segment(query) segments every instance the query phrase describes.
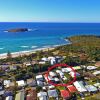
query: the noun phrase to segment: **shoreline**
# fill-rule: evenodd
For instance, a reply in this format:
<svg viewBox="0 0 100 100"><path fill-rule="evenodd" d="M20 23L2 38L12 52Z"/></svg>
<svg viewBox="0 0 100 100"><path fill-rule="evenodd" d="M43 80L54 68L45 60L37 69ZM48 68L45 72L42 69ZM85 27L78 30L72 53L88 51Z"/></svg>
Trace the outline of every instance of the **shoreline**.
<svg viewBox="0 0 100 100"><path fill-rule="evenodd" d="M45 52L46 51L56 49L54 48L61 46L66 45L68 44L63 44L61 45L56 45L48 47L47 45L47 47L39 48L37 49L24 51L14 52L11 53L12 57L13 58L18 57L18 56L29 55L33 53L37 53L35 52L43 50L41 51ZM7 57L7 53L4 53L0 54L0 59L6 59Z"/></svg>

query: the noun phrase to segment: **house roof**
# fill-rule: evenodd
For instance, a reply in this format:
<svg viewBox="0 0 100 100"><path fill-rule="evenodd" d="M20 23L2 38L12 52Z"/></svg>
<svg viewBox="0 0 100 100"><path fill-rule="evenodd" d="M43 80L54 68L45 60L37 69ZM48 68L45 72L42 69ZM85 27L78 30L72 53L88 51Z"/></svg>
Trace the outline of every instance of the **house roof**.
<svg viewBox="0 0 100 100"><path fill-rule="evenodd" d="M39 97L39 100L48 100L46 96L42 96L44 97Z"/></svg>
<svg viewBox="0 0 100 100"><path fill-rule="evenodd" d="M99 61L95 63L95 66L100 67L100 61Z"/></svg>
<svg viewBox="0 0 100 100"><path fill-rule="evenodd" d="M11 81L9 80L4 80L4 85L9 85Z"/></svg>
<svg viewBox="0 0 100 100"><path fill-rule="evenodd" d="M13 97L12 96L8 96L7 95L6 100L13 100Z"/></svg>
<svg viewBox="0 0 100 100"><path fill-rule="evenodd" d="M68 87L67 85L68 90L72 93L77 91L77 90L73 85L69 85Z"/></svg>
<svg viewBox="0 0 100 100"><path fill-rule="evenodd" d="M69 74L73 77L75 77L75 72L70 72ZM76 73L76 77L79 76L81 75L77 72Z"/></svg>
<svg viewBox="0 0 100 100"><path fill-rule="evenodd" d="M39 97L47 96L47 92L40 92L36 95Z"/></svg>
<svg viewBox="0 0 100 100"><path fill-rule="evenodd" d="M64 75L64 73L60 70L56 70L56 74L57 73L61 75Z"/></svg>
<svg viewBox="0 0 100 100"><path fill-rule="evenodd" d="M41 58L41 60L46 61L48 61L48 58L44 57L45 58Z"/></svg>
<svg viewBox="0 0 100 100"><path fill-rule="evenodd" d="M100 74L100 71L96 71L92 74L96 75Z"/></svg>
<svg viewBox="0 0 100 100"><path fill-rule="evenodd" d="M62 68L62 72L71 72L73 70L70 68Z"/></svg>
<svg viewBox="0 0 100 100"><path fill-rule="evenodd" d="M89 70L93 70L97 68L98 67L92 66L87 66L88 71Z"/></svg>
<svg viewBox="0 0 100 100"><path fill-rule="evenodd" d="M87 90L84 86L81 81L77 81L73 83L76 88L79 92L86 92Z"/></svg>
<svg viewBox="0 0 100 100"><path fill-rule="evenodd" d="M74 66L73 68L74 70L78 70L82 68L79 66Z"/></svg>
<svg viewBox="0 0 100 100"><path fill-rule="evenodd" d="M41 75L37 75L36 77L37 81L39 79L43 79L43 76Z"/></svg>
<svg viewBox="0 0 100 100"><path fill-rule="evenodd" d="M5 91L3 89L1 92L0 90L0 95L3 95Z"/></svg>
<svg viewBox="0 0 100 100"><path fill-rule="evenodd" d="M69 98L70 97L70 93L66 90L61 90L60 93L61 91L61 96L64 98Z"/></svg>
<svg viewBox="0 0 100 100"><path fill-rule="evenodd" d="M100 85L100 83L95 83L94 86L99 87Z"/></svg>
<svg viewBox="0 0 100 100"><path fill-rule="evenodd" d="M55 77L54 79L56 82L61 81L59 79Z"/></svg>
<svg viewBox="0 0 100 100"><path fill-rule="evenodd" d="M37 100L37 95L36 90L30 90L29 92L28 90L28 95L26 96L26 100Z"/></svg>
<svg viewBox="0 0 100 100"><path fill-rule="evenodd" d="M25 86L25 84L24 80L19 80L21 81L17 81L15 82L19 85L17 86Z"/></svg>
<svg viewBox="0 0 100 100"><path fill-rule="evenodd" d="M95 86L91 85L87 85L85 86L88 91L91 92L97 91L97 88Z"/></svg>
<svg viewBox="0 0 100 100"><path fill-rule="evenodd" d="M55 89L53 90L48 90L48 96L51 97L58 97L57 91Z"/></svg>
<svg viewBox="0 0 100 100"><path fill-rule="evenodd" d="M29 78L31 79L27 79L27 84L29 84L33 82L33 78Z"/></svg>
<svg viewBox="0 0 100 100"><path fill-rule="evenodd" d="M55 57L51 56L52 57L48 57L48 60L55 59Z"/></svg>
<svg viewBox="0 0 100 100"><path fill-rule="evenodd" d="M6 96L12 96L13 95L12 91L7 91L3 94Z"/></svg>
<svg viewBox="0 0 100 100"><path fill-rule="evenodd" d="M53 85L48 86L49 89L55 88L55 86Z"/></svg>
<svg viewBox="0 0 100 100"><path fill-rule="evenodd" d="M53 77L58 75L54 72L50 71L49 74L49 75Z"/></svg>
<svg viewBox="0 0 100 100"><path fill-rule="evenodd" d="M37 81L37 85L39 86L43 86L45 84L41 81Z"/></svg>
<svg viewBox="0 0 100 100"><path fill-rule="evenodd" d="M24 91L20 91L22 92L17 93L15 99L16 100L24 100Z"/></svg>

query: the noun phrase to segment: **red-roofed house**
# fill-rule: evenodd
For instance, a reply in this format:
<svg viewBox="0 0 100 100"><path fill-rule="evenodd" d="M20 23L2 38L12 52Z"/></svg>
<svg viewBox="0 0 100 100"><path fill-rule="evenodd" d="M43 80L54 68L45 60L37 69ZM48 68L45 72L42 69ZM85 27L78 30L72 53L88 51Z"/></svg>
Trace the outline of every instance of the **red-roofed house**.
<svg viewBox="0 0 100 100"><path fill-rule="evenodd" d="M67 85L68 90L72 93L77 92L77 90L73 85L69 85L68 87Z"/></svg>
<svg viewBox="0 0 100 100"><path fill-rule="evenodd" d="M35 89L33 90L28 91L28 93L26 97L26 100L37 100L37 94Z"/></svg>
<svg viewBox="0 0 100 100"><path fill-rule="evenodd" d="M61 90L60 93L61 91L61 95L63 98L63 99L67 100L66 99L70 98L71 95L70 95L69 91L65 90Z"/></svg>

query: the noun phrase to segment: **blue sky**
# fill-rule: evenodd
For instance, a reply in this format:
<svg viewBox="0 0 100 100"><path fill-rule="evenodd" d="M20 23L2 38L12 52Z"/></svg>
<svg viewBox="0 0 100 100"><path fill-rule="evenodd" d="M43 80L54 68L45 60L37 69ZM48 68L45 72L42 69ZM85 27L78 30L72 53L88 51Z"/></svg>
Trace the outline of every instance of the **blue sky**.
<svg viewBox="0 0 100 100"><path fill-rule="evenodd" d="M33 22L100 22L100 0L0 0L0 22Z"/></svg>

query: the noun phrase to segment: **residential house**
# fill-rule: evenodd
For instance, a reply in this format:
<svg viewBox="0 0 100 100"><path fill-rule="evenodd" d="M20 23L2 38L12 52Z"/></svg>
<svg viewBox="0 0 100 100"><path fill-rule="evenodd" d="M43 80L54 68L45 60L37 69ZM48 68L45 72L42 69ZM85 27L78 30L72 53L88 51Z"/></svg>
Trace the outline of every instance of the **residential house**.
<svg viewBox="0 0 100 100"><path fill-rule="evenodd" d="M94 85L95 87L100 88L100 83L95 83Z"/></svg>
<svg viewBox="0 0 100 100"><path fill-rule="evenodd" d="M13 65L11 67L10 65L10 70L16 70L17 68L17 66Z"/></svg>
<svg viewBox="0 0 100 100"><path fill-rule="evenodd" d="M100 71L99 70L92 73L96 76L99 75L100 75Z"/></svg>
<svg viewBox="0 0 100 100"><path fill-rule="evenodd" d="M51 71L50 70L49 75L52 77L56 77L57 75L55 72Z"/></svg>
<svg viewBox="0 0 100 100"><path fill-rule="evenodd" d="M48 58L44 57L42 58L41 59L41 60L46 62L49 61Z"/></svg>
<svg viewBox="0 0 100 100"><path fill-rule="evenodd" d="M84 85L83 85L81 81L76 81L73 83L76 88L79 92L87 92L87 90Z"/></svg>
<svg viewBox="0 0 100 100"><path fill-rule="evenodd" d="M9 84L12 82L9 80L4 80L3 83L5 87L9 87Z"/></svg>
<svg viewBox="0 0 100 100"><path fill-rule="evenodd" d="M100 61L99 61L95 63L96 68L97 67L100 67Z"/></svg>
<svg viewBox="0 0 100 100"><path fill-rule="evenodd" d="M48 90L48 94L49 98L51 97L58 98L58 95L56 89L52 89L54 90Z"/></svg>
<svg viewBox="0 0 100 100"><path fill-rule="evenodd" d="M61 97L63 97L63 100L65 100L69 99L71 95L70 95L69 91L65 90L61 90L60 93L61 93Z"/></svg>
<svg viewBox="0 0 100 100"><path fill-rule="evenodd" d="M56 87L54 85L50 85L49 87L48 85L48 89L54 89Z"/></svg>
<svg viewBox="0 0 100 100"><path fill-rule="evenodd" d="M76 93L77 91L78 90L74 87L76 86L70 85L67 86L67 87L71 94L72 93Z"/></svg>
<svg viewBox="0 0 100 100"><path fill-rule="evenodd" d="M37 85L39 86L43 86L44 84L44 80L43 75L37 75L36 77Z"/></svg>
<svg viewBox="0 0 100 100"><path fill-rule="evenodd" d="M48 100L47 96L47 92L42 92L42 91L38 93L37 94L37 98L38 96L39 100Z"/></svg>
<svg viewBox="0 0 100 100"><path fill-rule="evenodd" d="M16 83L17 83L19 87L25 86L26 84L24 80L19 80L21 81L16 81Z"/></svg>
<svg viewBox="0 0 100 100"><path fill-rule="evenodd" d="M79 66L74 66L73 69L76 70L80 70L83 69Z"/></svg>
<svg viewBox="0 0 100 100"><path fill-rule="evenodd" d="M95 86L91 85L85 85L86 89L90 92L96 92L97 90L97 88Z"/></svg>
<svg viewBox="0 0 100 100"><path fill-rule="evenodd" d="M62 68L62 72L71 72L73 70L70 68Z"/></svg>
<svg viewBox="0 0 100 100"><path fill-rule="evenodd" d="M15 97L15 100L24 100L25 99L25 95L24 91L21 91L17 93Z"/></svg>
<svg viewBox="0 0 100 100"><path fill-rule="evenodd" d="M36 75L36 80L43 81L44 80L43 75Z"/></svg>
<svg viewBox="0 0 100 100"><path fill-rule="evenodd" d="M37 96L36 89L32 89L28 91L26 98L26 100L37 100Z"/></svg>
<svg viewBox="0 0 100 100"><path fill-rule="evenodd" d="M34 78L29 78L31 79L27 79L27 85L30 86L36 86L36 81L32 79Z"/></svg>
<svg viewBox="0 0 100 100"><path fill-rule="evenodd" d="M13 92L11 91L5 91L4 94L5 97L12 96L13 96Z"/></svg>
<svg viewBox="0 0 100 100"><path fill-rule="evenodd" d="M5 90L1 90L0 92L0 96L4 95Z"/></svg>
<svg viewBox="0 0 100 100"><path fill-rule="evenodd" d="M8 96L4 99L7 100L13 100L13 97L12 96Z"/></svg>
<svg viewBox="0 0 100 100"><path fill-rule="evenodd" d="M77 72L70 72L69 74L73 77L77 77L81 75Z"/></svg>
<svg viewBox="0 0 100 100"><path fill-rule="evenodd" d="M93 66L87 66L87 70L94 70L98 67Z"/></svg>

